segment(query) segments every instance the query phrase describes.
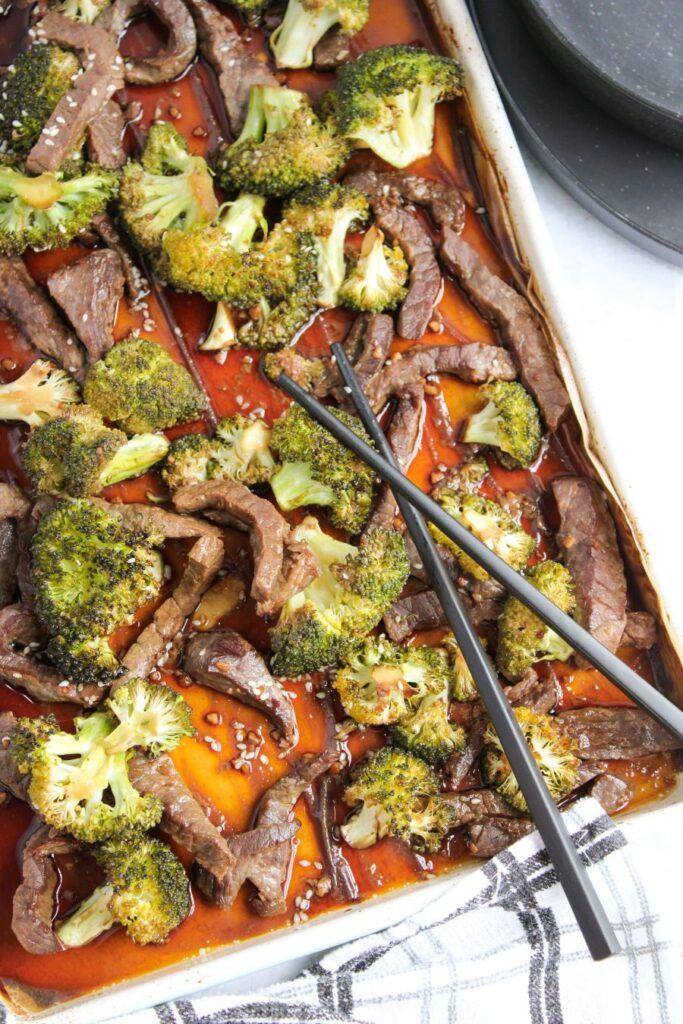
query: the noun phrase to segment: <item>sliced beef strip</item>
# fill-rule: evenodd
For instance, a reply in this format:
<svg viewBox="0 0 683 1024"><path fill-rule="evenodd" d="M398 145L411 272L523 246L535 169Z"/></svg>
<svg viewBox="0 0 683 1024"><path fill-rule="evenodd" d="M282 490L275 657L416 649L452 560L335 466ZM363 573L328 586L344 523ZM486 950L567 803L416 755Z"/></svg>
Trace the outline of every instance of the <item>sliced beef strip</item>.
<svg viewBox="0 0 683 1024"><path fill-rule="evenodd" d="M571 406L570 399L556 369L550 349L531 307L525 298L488 269L477 252L451 228L445 228L440 251L442 260L481 313L490 319L500 331L505 343L515 355L523 384L536 399L549 429L555 431Z"/></svg>
<svg viewBox="0 0 683 1024"><path fill-rule="evenodd" d="M391 397L407 385L432 374L452 374L467 382L481 384L491 380L512 381L516 376L516 370L510 354L499 346L473 342L461 344L426 346L418 346L388 363L374 379L372 385L366 392L375 412L380 411Z"/></svg>
<svg viewBox="0 0 683 1024"><path fill-rule="evenodd" d="M73 326L77 335L87 351L91 361L96 361L106 354L114 343L113 329L119 302L123 294L124 284L123 270L120 258L111 249L102 249L91 252L77 261L63 266L51 274L47 281L48 290Z"/></svg>
<svg viewBox="0 0 683 1024"><path fill-rule="evenodd" d="M424 386L420 383L409 385L398 393L398 402L392 418L387 437L398 466L402 471L406 471L419 444L421 430L424 419ZM382 484L376 504L371 516L364 526L363 537L367 537L369 533L378 528L392 528L398 513L398 507L393 492L387 484Z"/></svg>
<svg viewBox="0 0 683 1024"><path fill-rule="evenodd" d="M103 107L99 113L88 125L86 135L89 159L103 168L110 170L120 169L125 164L127 157L123 145L123 135L126 124L123 113L118 103L110 99Z"/></svg>
<svg viewBox="0 0 683 1024"><path fill-rule="evenodd" d="M26 841L22 855L22 880L13 897L12 930L23 948L32 954L41 955L59 952L64 948L52 926L55 898L59 877L53 856L77 852L82 846L71 838L59 834L47 826L40 826Z"/></svg>
<svg viewBox="0 0 683 1024"><path fill-rule="evenodd" d="M0 788L24 802L28 802L28 789L30 782L29 774L20 772L17 766L11 751L11 738L16 722L14 714L9 711L2 711L0 715Z"/></svg>
<svg viewBox="0 0 683 1024"><path fill-rule="evenodd" d="M535 827L533 821L527 817L512 818L497 816L480 821L476 820L469 825L467 829L466 841L468 850L472 855L481 858L489 858L494 856L511 845L519 839L533 831Z"/></svg>
<svg viewBox="0 0 683 1024"><path fill-rule="evenodd" d="M400 598L384 615L384 626L388 635L394 642L401 643L410 637L413 633L447 625L444 613L436 593L431 588ZM502 609L502 602L500 596L482 596L475 584L470 591L460 588L460 595L473 625L477 628L485 624L497 621ZM469 588L473 582L461 576L458 581Z"/></svg>
<svg viewBox="0 0 683 1024"><path fill-rule="evenodd" d="M151 56L140 59L125 58L125 78L127 82L144 85L159 84L169 82L181 75L194 58L197 48L197 35L193 19L186 5L180 0L117 0L102 13L97 24L109 30L116 39L122 34L128 21L138 14L149 11L163 24L168 33L167 41L161 51Z"/></svg>
<svg viewBox="0 0 683 1024"><path fill-rule="evenodd" d="M624 567L618 547L614 524L601 491L596 482L580 477L561 477L554 480L551 485L560 516L560 526L556 536L562 559L571 574L575 586L578 622L612 652L618 648L625 628L627 589Z"/></svg>
<svg viewBox="0 0 683 1024"><path fill-rule="evenodd" d="M226 629L214 632L197 633L188 642L185 648L182 666L187 675L213 689L259 709L273 721L289 745L296 743L298 736L296 717L292 702L282 687L271 675L262 657L244 638L234 631Z"/></svg>
<svg viewBox="0 0 683 1024"><path fill-rule="evenodd" d="M121 260L126 286L126 293L133 303L137 304L149 291L149 285L136 265L133 252L127 239L121 232L113 219L107 213L100 213L94 217L91 226L108 248L115 252Z"/></svg>
<svg viewBox="0 0 683 1024"><path fill-rule="evenodd" d="M243 126L252 85L278 86L278 82L273 73L246 48L239 35L228 19L206 0L186 0L195 22L201 54L213 68L217 76L219 88L224 101L229 125L234 138L238 136Z"/></svg>
<svg viewBox="0 0 683 1024"><path fill-rule="evenodd" d="M587 707L559 713L556 717L557 724L577 743L579 756L585 760L632 759L680 748L680 743L662 726L641 709L631 708Z"/></svg>
<svg viewBox="0 0 683 1024"><path fill-rule="evenodd" d="M24 690L36 700L50 702L72 702L84 707L93 707L103 700L106 690L94 683L77 684L65 679L57 670L36 660L32 651L42 645L43 639L38 623L31 610L20 603L0 609L0 677L6 680L10 685ZM23 653L27 648L32 653Z"/></svg>
<svg viewBox="0 0 683 1024"><path fill-rule="evenodd" d="M352 364L360 386L365 393L371 391L373 384L385 365L395 333L393 320L388 314L362 314L357 316L343 343L344 349ZM330 393L341 405L353 409L353 404L344 388L338 369L332 360L326 360L329 367L328 372L319 385L313 388L315 396L321 398Z"/></svg>
<svg viewBox="0 0 683 1024"><path fill-rule="evenodd" d="M183 616L188 616L194 611L201 597L215 577L223 562L224 548L221 538L205 535L198 538L188 553L186 566L181 578L173 593L173 598Z"/></svg>
<svg viewBox="0 0 683 1024"><path fill-rule="evenodd" d="M351 36L338 27L327 32L315 47L313 53L313 66L316 71L323 72L333 71L337 68L351 59Z"/></svg>
<svg viewBox="0 0 683 1024"><path fill-rule="evenodd" d="M460 190L430 179L405 172L395 171L388 172L375 170L369 167L355 169L345 178L345 183L356 188L370 198L388 198L396 202L403 200L417 204L428 210L432 219L440 229L448 227L460 234L464 226L466 211L466 204Z"/></svg>
<svg viewBox="0 0 683 1024"><path fill-rule="evenodd" d="M21 490L17 485L0 481L0 519L14 518L18 518L22 517L28 513L30 509L30 503Z"/></svg>
<svg viewBox="0 0 683 1024"><path fill-rule="evenodd" d="M587 794L597 800L609 815L615 814L626 807L632 798L633 792L629 783L625 780L609 773L603 773L588 787Z"/></svg>
<svg viewBox="0 0 683 1024"><path fill-rule="evenodd" d="M335 804L334 795L335 781L329 773L324 773L307 793L308 805L312 815L318 824L319 838L326 870L330 879L330 891L336 900L354 901L359 898L359 889L352 868L345 856L340 843L335 836Z"/></svg>
<svg viewBox="0 0 683 1024"><path fill-rule="evenodd" d="M29 512L30 504L17 485L0 482L0 610L12 601L17 588L17 568L19 555L18 540L18 529L16 520L21 519Z"/></svg>
<svg viewBox="0 0 683 1024"><path fill-rule="evenodd" d="M522 816L499 794L494 790L486 788L477 788L458 793L443 793L444 798L458 814L458 825L465 825L471 822L493 817L499 817L513 819L518 819Z"/></svg>
<svg viewBox="0 0 683 1024"><path fill-rule="evenodd" d="M647 650L656 644L657 636L657 625L655 619L648 612L627 612L625 629L621 639L621 644L632 646L640 650Z"/></svg>
<svg viewBox="0 0 683 1024"><path fill-rule="evenodd" d="M33 346L41 353L55 360L78 379L82 379L85 366L85 353L60 318L51 302L31 277L22 260L0 256L0 304Z"/></svg>
<svg viewBox="0 0 683 1024"><path fill-rule="evenodd" d="M105 511L121 520L128 529L160 534L167 539L185 539L204 536L209 537L220 538L221 532L217 527L199 518L172 512L157 506L141 503L130 503L108 502L103 499L93 498L93 502Z"/></svg>
<svg viewBox="0 0 683 1024"><path fill-rule="evenodd" d="M505 688L506 697L513 707L526 707L539 714L546 714L554 710L561 697L561 688L557 678L552 672L540 678L535 671L530 668L518 683Z"/></svg>

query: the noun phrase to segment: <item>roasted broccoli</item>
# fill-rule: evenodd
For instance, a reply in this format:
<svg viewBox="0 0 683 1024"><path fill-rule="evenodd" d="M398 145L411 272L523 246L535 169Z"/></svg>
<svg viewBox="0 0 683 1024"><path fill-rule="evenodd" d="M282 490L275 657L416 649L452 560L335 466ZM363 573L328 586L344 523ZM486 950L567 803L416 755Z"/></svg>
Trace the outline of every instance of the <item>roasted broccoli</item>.
<svg viewBox="0 0 683 1024"><path fill-rule="evenodd" d="M170 444L163 434L139 434L130 439L121 431L105 426L100 415L85 405L76 405L31 431L21 451L22 464L36 492L81 497L96 493L113 483L142 474L166 455Z"/></svg>
<svg viewBox="0 0 683 1024"><path fill-rule="evenodd" d="M239 480L250 486L267 481L275 469L275 462L270 451L271 429L260 419L250 420L240 415L219 420L213 439L199 434L185 435L173 441L161 474L171 491L185 484L201 482L208 480Z"/></svg>
<svg viewBox="0 0 683 1024"><path fill-rule="evenodd" d="M84 385L84 400L93 408L130 434L152 432L198 419L204 414L205 399L194 383L188 371L173 359L161 345L143 337L130 336L117 344L102 358L89 368Z"/></svg>
<svg viewBox="0 0 683 1024"><path fill-rule="evenodd" d="M208 466L211 455L212 442L205 434L191 433L180 436L171 442L168 454L161 471L161 475L169 489L173 492L185 484L203 482L208 479Z"/></svg>
<svg viewBox="0 0 683 1024"><path fill-rule="evenodd" d="M396 244L391 248L384 244L384 234L373 225L365 235L358 259L342 284L338 297L341 304L359 312L377 313L393 309L401 303L407 294L406 282L408 277L409 268L400 246Z"/></svg>
<svg viewBox="0 0 683 1024"><path fill-rule="evenodd" d="M515 597L508 597L498 622L498 641L496 657L497 665L502 674L513 681L521 678L527 669L537 661L546 660L566 660L572 655L572 648ZM534 566L527 574L527 579L543 594L567 614L572 613L575 606L574 587L571 575L565 567L555 561L545 561Z"/></svg>
<svg viewBox="0 0 683 1024"><path fill-rule="evenodd" d="M277 624L270 632L274 672L291 677L333 664L378 624L386 610L398 597L408 576L409 566L403 538L398 532L377 529L372 534L367 544L360 548L339 541L322 532L316 520L310 517L293 531L293 540L307 544L321 565L321 575L284 605Z"/></svg>
<svg viewBox="0 0 683 1024"><path fill-rule="evenodd" d="M335 306L346 274L345 242L348 231L364 222L370 213L367 199L355 189L326 180L319 180L316 184L294 196L287 205L285 211L285 220L297 230L311 233L318 255L318 304L322 306Z"/></svg>
<svg viewBox="0 0 683 1024"><path fill-rule="evenodd" d="M286 373L307 390L313 389L325 380L329 371L329 364L327 360L322 358L307 358L294 348L290 347L277 352L267 353L262 363L265 374L268 378L275 381L280 373Z"/></svg>
<svg viewBox="0 0 683 1024"><path fill-rule="evenodd" d="M390 733L393 743L436 767L441 766L457 751L464 749L466 736L462 727L450 723L448 717L448 687L447 682L440 692L429 693L422 698L416 710L391 728Z"/></svg>
<svg viewBox="0 0 683 1024"><path fill-rule="evenodd" d="M354 61L339 68L337 84L337 113L340 133L358 145L368 147L384 160L395 167L404 167L421 157L428 156L432 150L436 103L461 95L461 69L457 61L406 45L397 44L366 51Z"/></svg>
<svg viewBox="0 0 683 1024"><path fill-rule="evenodd" d="M429 693L442 691L447 681L447 662L444 652L437 648L423 647L402 648L392 643L384 636L366 638L362 645L345 655L335 677L333 685L338 693L345 711L356 721L365 725L387 725L397 723L407 718L418 706L422 698Z"/></svg>
<svg viewBox="0 0 683 1024"><path fill-rule="evenodd" d="M449 515L464 526L477 538L514 569L521 570L525 568L536 547L534 539L496 502L477 494L463 494L454 489L442 488L438 494L439 503ZM454 552L463 570L477 579L485 580L490 577L483 568L440 530L430 522L430 529L437 541Z"/></svg>
<svg viewBox="0 0 683 1024"><path fill-rule="evenodd" d="M539 411L530 395L520 383L499 381L481 387L481 392L486 401L484 408L469 418L462 438L464 442L490 445L498 449L498 457L502 464L513 468L517 466L525 467L532 463L538 454L542 434Z"/></svg>
<svg viewBox="0 0 683 1024"><path fill-rule="evenodd" d="M77 56L54 45L41 43L32 45L16 59L13 65L0 80L0 101L2 105L2 118L0 122L0 152L4 156L25 157L33 147L58 102L72 88L73 80L81 68Z"/></svg>
<svg viewBox="0 0 683 1024"><path fill-rule="evenodd" d="M285 88L254 85L251 89L247 117L240 137L219 152L216 167L219 184L228 191L241 190L271 197L284 197L326 175L333 175L345 161L349 151L348 143L317 118L306 94Z"/></svg>
<svg viewBox="0 0 683 1024"><path fill-rule="evenodd" d="M278 67L289 68L303 68L311 66L315 47L329 29L338 24L344 33L351 34L361 31L369 17L370 0L288 0L283 20L270 36L270 47Z"/></svg>
<svg viewBox="0 0 683 1024"><path fill-rule="evenodd" d="M30 177L9 166L0 167L0 253L11 256L20 254L27 248L39 250L66 246L81 230L88 226L95 215L103 209L118 190L118 175L93 165L81 176L65 179L59 174L44 173L36 177Z"/></svg>
<svg viewBox="0 0 683 1024"><path fill-rule="evenodd" d="M479 692L461 649L452 633L448 633L441 641L448 655L450 670L450 681L449 692L451 697L458 702L471 702L479 700ZM487 645L485 639L479 638L482 645L485 649Z"/></svg>
<svg viewBox="0 0 683 1024"><path fill-rule="evenodd" d="M131 236L140 248L152 261L158 275L165 279L167 271L162 248L162 240L166 232L172 229L186 230L207 225L215 218L218 212L218 203L214 193L211 175L204 158L188 154L186 141L166 122L157 122L150 127L141 163L128 160L121 178L120 209L123 220Z"/></svg>
<svg viewBox="0 0 683 1024"><path fill-rule="evenodd" d="M58 12L73 20L85 23L92 24L112 1L110 0L64 0L55 8Z"/></svg>
<svg viewBox="0 0 683 1024"><path fill-rule="evenodd" d="M115 754L139 746L149 750L155 756L162 752L175 749L184 737L192 734L191 709L179 693L164 684L153 684L141 678L133 678L118 687L113 695L108 698L106 706L120 723L104 739L103 744L107 754Z"/></svg>
<svg viewBox="0 0 683 1024"><path fill-rule="evenodd" d="M8 383L0 384L0 420L15 421L22 421L33 427L37 427L51 418L60 414L74 404L80 402L80 393L76 383L67 372L45 359L37 359L21 376Z"/></svg>
<svg viewBox="0 0 683 1024"><path fill-rule="evenodd" d="M99 842L132 829L149 829L158 822L162 813L162 802L153 796L141 796L133 787L128 776L126 751L108 755L103 744L116 726L116 718L108 713L96 712L86 717L75 719L76 733L62 732L56 725L46 728L42 720L19 718L12 738L13 752L21 771L30 773L29 796L33 805L48 824L85 842Z"/></svg>
<svg viewBox="0 0 683 1024"><path fill-rule="evenodd" d="M51 639L48 652L59 668L76 681L87 682L112 678L118 665L113 653L107 659L106 638L144 603L157 594L162 577L162 561L155 547L161 543L163 537L128 530L112 515L86 499L61 502L41 517L32 544L32 558L38 619Z"/></svg>
<svg viewBox="0 0 683 1024"><path fill-rule="evenodd" d="M55 930L59 939L66 948L82 947L116 924L122 925L134 942L141 945L164 942L172 931L182 923L191 911L192 903L189 882L182 864L165 843L141 832L111 839L94 847L91 851L104 872L105 881L66 918L59 922Z"/></svg>
<svg viewBox="0 0 683 1024"><path fill-rule="evenodd" d="M357 849L365 849L388 835L407 843L420 852L437 852L446 835L457 823L453 809L439 794L439 782L433 770L418 757L398 749L386 747L369 755L353 769L350 785L344 791L344 801L351 807L362 805L341 828L342 836L349 845Z"/></svg>
<svg viewBox="0 0 683 1024"><path fill-rule="evenodd" d="M248 23L257 22L260 16L269 5L270 0L231 0L231 6L237 10L244 16Z"/></svg>
<svg viewBox="0 0 683 1024"><path fill-rule="evenodd" d="M358 532L370 513L374 499L375 474L326 430L315 422L300 406L294 404L274 423L270 445L281 463L269 481L280 509L287 511L306 505L320 505L328 508L331 522L336 526L351 533ZM367 443L371 442L357 417L345 412L335 410L334 415Z"/></svg>
<svg viewBox="0 0 683 1024"><path fill-rule="evenodd" d="M302 272L295 288L287 295L271 304L268 300L262 299L250 318L238 331L239 344L249 348L270 352L279 350L293 342L296 336L307 324L316 308L317 302L317 278L315 253L311 246L307 246L308 260L307 269L305 261L301 262Z"/></svg>
<svg viewBox="0 0 683 1024"><path fill-rule="evenodd" d="M537 713L527 707L518 707L513 710L517 720L550 793L555 801L561 800L579 784L578 771L580 761L577 742L561 731L556 720L550 715ZM489 723L484 734L484 747L481 760L482 774L487 785L493 786L514 807L523 813L529 810L493 725Z"/></svg>

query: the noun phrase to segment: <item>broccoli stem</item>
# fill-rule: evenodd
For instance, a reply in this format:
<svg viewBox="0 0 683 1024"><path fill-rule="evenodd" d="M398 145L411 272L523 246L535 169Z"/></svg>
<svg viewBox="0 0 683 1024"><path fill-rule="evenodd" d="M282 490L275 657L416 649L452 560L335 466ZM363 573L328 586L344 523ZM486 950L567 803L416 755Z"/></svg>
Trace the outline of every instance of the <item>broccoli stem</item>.
<svg viewBox="0 0 683 1024"><path fill-rule="evenodd" d="M329 506L334 504L335 496L332 488L313 477L311 464L304 462L290 462L281 466L272 477L270 483L277 502L281 509L287 511L306 505L314 505Z"/></svg>
<svg viewBox="0 0 683 1024"><path fill-rule="evenodd" d="M278 67L295 69L309 67L313 64L313 50L323 35L339 21L339 12L333 3L320 10L307 10L301 0L289 0L283 20L271 35L270 46Z"/></svg>
<svg viewBox="0 0 683 1024"><path fill-rule="evenodd" d="M164 434L147 433L136 435L132 438L119 449L100 475L100 489L129 478L141 475L166 456L170 445Z"/></svg>
<svg viewBox="0 0 683 1024"><path fill-rule="evenodd" d="M55 930L58 937L64 946L68 948L77 948L86 945L113 926L116 921L110 909L110 903L114 893L113 885L105 884L95 889L91 896L84 900L68 918L57 926Z"/></svg>
<svg viewBox="0 0 683 1024"><path fill-rule="evenodd" d="M233 317L230 308L225 302L219 301L216 306L213 320L209 331L197 347L202 351L219 351L227 349L237 344L237 333Z"/></svg>
<svg viewBox="0 0 683 1024"><path fill-rule="evenodd" d="M302 105L303 94L292 89L268 86L252 86L247 113L243 129L235 145L245 141L262 141L266 133L282 131L289 123L292 113Z"/></svg>
<svg viewBox="0 0 683 1024"><path fill-rule="evenodd" d="M394 167L402 168L431 153L435 118L435 107L440 91L423 85L412 90L397 94L391 101L392 112L394 116L391 130L374 131L371 127L358 133L358 138L365 143L379 156Z"/></svg>

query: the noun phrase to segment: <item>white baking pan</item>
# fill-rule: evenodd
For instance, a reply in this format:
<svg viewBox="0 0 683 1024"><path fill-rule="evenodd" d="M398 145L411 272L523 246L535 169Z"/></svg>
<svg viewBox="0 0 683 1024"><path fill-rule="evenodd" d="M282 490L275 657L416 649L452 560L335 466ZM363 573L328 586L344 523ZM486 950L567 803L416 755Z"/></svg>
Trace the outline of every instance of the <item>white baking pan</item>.
<svg viewBox="0 0 683 1024"><path fill-rule="evenodd" d="M620 437L610 434L610 407L620 400L614 382L585 380L582 370L582 341L562 300L562 287L555 257L519 150L463 0L425 0L448 49L459 56L465 71L467 97L483 161L478 168L495 231L506 230L527 278L527 293L543 313L564 370L595 466L613 499L625 547L637 553L646 573L637 573L647 607L659 616L667 637L661 645L675 692L683 704L683 669L676 645L683 629L683 574L676 572L671 553L672 530L664 530L658 496L638 486L637 453L620 451ZM478 865L474 863L456 868L450 878L415 884L395 894L387 894L342 911L336 911L301 926L283 928L270 935L197 955L182 963L135 980L120 983L34 1016L32 1020L50 1020L51 1024L89 1024L191 994L199 989L259 972L282 963L301 958L393 924L444 893ZM638 533L638 523L649 524L647 555ZM672 339L649 338L650 347L669 345ZM660 803L632 814L656 813ZM667 805L677 799L683 787L666 800ZM665 594L666 609L660 599L661 591Z"/></svg>

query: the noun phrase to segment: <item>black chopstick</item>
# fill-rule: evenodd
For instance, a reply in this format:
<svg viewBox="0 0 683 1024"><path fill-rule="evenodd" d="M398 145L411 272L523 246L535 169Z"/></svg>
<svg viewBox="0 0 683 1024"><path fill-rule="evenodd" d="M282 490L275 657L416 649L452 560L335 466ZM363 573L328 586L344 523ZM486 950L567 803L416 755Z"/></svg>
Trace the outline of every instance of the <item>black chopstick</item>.
<svg viewBox="0 0 683 1024"><path fill-rule="evenodd" d="M440 600L448 623L460 647L528 805L593 958L599 961L620 950L619 944L560 814L550 795L489 660L466 613L459 595L440 558L434 541L421 516L405 498L396 493L396 501L423 563L429 579ZM338 342L331 347L342 377L365 428L383 457L395 466L393 452L364 394L344 349Z"/></svg>
<svg viewBox="0 0 683 1024"><path fill-rule="evenodd" d="M436 502L407 479L396 467L342 423L324 406L283 372L275 382L315 419L390 485L395 494L406 498L425 518L433 523L481 566L509 592L525 604L570 645L683 743L683 712L597 640L573 619L564 613L538 590L439 506Z"/></svg>

